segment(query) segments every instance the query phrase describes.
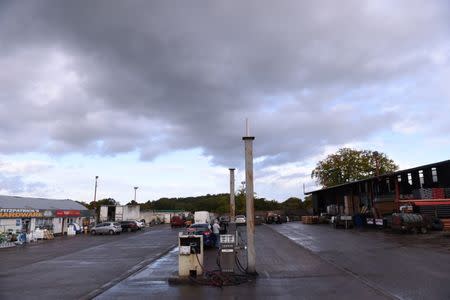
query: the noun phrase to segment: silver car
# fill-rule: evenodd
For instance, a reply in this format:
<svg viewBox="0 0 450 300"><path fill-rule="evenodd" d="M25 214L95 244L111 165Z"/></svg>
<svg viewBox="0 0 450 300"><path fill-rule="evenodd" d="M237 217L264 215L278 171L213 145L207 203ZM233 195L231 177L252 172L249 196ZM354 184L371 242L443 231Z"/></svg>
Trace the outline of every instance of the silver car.
<svg viewBox="0 0 450 300"><path fill-rule="evenodd" d="M105 222L97 224L93 227L92 227L90 231L92 235L101 234L111 234L109 235L119 234L122 230L120 223L114 222Z"/></svg>
<svg viewBox="0 0 450 300"><path fill-rule="evenodd" d="M238 224L246 224L246 217L243 215L236 215L235 219L235 223Z"/></svg>

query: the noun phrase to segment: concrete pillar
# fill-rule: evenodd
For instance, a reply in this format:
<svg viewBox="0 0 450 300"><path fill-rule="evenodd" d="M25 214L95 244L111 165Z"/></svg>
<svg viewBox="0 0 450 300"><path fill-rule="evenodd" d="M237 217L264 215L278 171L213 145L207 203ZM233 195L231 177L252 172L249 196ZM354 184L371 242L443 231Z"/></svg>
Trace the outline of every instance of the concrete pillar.
<svg viewBox="0 0 450 300"><path fill-rule="evenodd" d="M235 208L236 210L235 203L235 176L234 174L235 168L229 168L230 174L230 221L233 222L235 221Z"/></svg>
<svg viewBox="0 0 450 300"><path fill-rule="evenodd" d="M136 202L136 194L138 187L134 187L134 202Z"/></svg>
<svg viewBox="0 0 450 300"><path fill-rule="evenodd" d="M97 187L97 181L99 177L100 176L95 176L95 183L94 198L94 202L96 202Z"/></svg>
<svg viewBox="0 0 450 300"><path fill-rule="evenodd" d="M254 197L253 174L253 140L256 138L249 136L243 137L245 145L245 161L246 183L246 206L247 248L248 266L247 271L250 273L256 273L255 265L256 263L256 257L254 239L255 226L254 221ZM248 135L248 129L247 132Z"/></svg>

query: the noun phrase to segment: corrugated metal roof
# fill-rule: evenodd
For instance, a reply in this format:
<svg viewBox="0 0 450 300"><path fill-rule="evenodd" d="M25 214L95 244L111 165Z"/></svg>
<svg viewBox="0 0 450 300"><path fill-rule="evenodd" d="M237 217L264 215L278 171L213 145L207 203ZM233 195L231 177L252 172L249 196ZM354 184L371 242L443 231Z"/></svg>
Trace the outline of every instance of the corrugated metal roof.
<svg viewBox="0 0 450 300"><path fill-rule="evenodd" d="M375 176L368 178L354 181L337 185L312 191L305 192L305 195L309 195L313 193L329 190L345 186L348 186L356 183L373 180L373 179L386 177L388 176L392 176L407 172L411 172L416 171L422 169L429 168L440 165L450 163L450 160L446 160L444 161L438 162L420 166L388 173L379 175L380 176Z"/></svg>
<svg viewBox="0 0 450 300"><path fill-rule="evenodd" d="M72 200L68 199L60 199L62 200L55 199L35 198L12 196L8 196L0 195L0 208L40 209L55 210L88 210L86 207Z"/></svg>

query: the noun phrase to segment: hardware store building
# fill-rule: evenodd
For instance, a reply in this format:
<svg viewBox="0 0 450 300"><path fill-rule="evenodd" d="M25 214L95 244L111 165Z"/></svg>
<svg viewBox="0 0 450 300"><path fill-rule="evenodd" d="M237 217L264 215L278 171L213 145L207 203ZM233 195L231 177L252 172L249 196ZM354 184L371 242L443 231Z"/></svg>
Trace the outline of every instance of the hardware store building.
<svg viewBox="0 0 450 300"><path fill-rule="evenodd" d="M31 233L37 228L52 230L54 234L62 234L67 233L68 225L74 223L82 224L84 218L90 219L90 211L82 205L72 200L61 200L38 198L32 198L12 196L4 196L0 195L0 232L24 232Z"/></svg>

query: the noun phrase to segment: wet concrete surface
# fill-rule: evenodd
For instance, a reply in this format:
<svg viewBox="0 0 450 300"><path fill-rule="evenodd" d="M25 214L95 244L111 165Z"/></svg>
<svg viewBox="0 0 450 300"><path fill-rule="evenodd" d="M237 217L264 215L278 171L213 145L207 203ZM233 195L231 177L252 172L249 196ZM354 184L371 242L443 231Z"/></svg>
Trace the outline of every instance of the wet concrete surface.
<svg viewBox="0 0 450 300"><path fill-rule="evenodd" d="M356 278L381 291L397 299L450 299L450 236L442 233L434 233L422 235L401 234L379 231L366 231L334 229L326 225L306 225L296 222L267 226L287 237L298 244Z"/></svg>
<svg viewBox="0 0 450 300"><path fill-rule="evenodd" d="M176 247L166 255L160 258L138 272L132 275L98 296L94 299L128 298L129 299L144 298L159 295L163 297L169 288L167 280L171 276L177 271L178 251L178 247Z"/></svg>
<svg viewBox="0 0 450 300"><path fill-rule="evenodd" d="M382 232L333 229L324 225L306 225L296 222L279 225L267 225L257 226L255 236L257 260L256 268L259 276L247 283L222 288L194 285L170 285L167 279L177 273L178 263L176 244L178 231L166 226L159 226L140 233L132 233L119 236L80 236L44 242L22 248L0 250L0 299L88 299L92 298L101 299L202 299L216 298L221 299L377 299L450 299L450 286L447 281L450 276L450 237L443 235L400 235ZM206 251L205 269L216 269L216 249ZM240 227L243 237L245 241L245 227ZM245 266L245 251L240 259Z"/></svg>
<svg viewBox="0 0 450 300"><path fill-rule="evenodd" d="M177 273L177 248L168 254L101 294L95 299L155 299L159 297L168 299L277 299L392 299L378 289L372 287L330 263L325 261L310 251L302 247L266 226L257 226L255 238L257 253L257 270L259 276L249 282L236 286L229 286L221 288L209 286L202 286L194 284L170 285L167 279ZM216 263L216 250L212 249L205 252L205 269L210 270L217 269ZM241 261L245 265L245 254ZM239 229L245 231L245 227Z"/></svg>
<svg viewBox="0 0 450 300"><path fill-rule="evenodd" d="M176 245L177 241L176 237L178 230L172 230L167 224L146 229L144 232L126 233L116 236L81 236L58 238L51 241L42 241L34 245L0 250L0 299L76 299L91 298L105 289L143 267L147 264L165 254Z"/></svg>

